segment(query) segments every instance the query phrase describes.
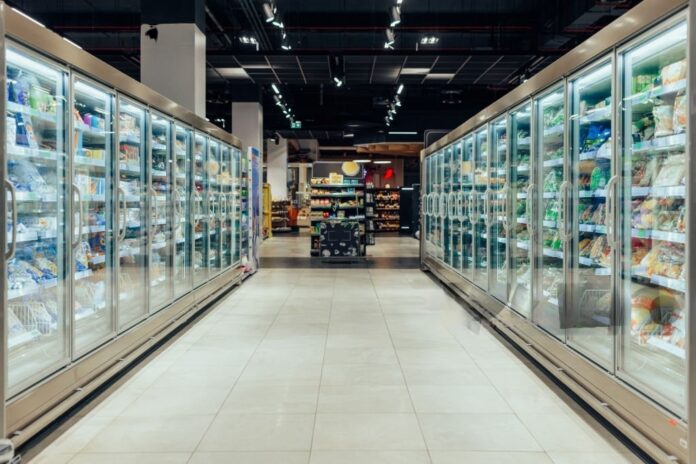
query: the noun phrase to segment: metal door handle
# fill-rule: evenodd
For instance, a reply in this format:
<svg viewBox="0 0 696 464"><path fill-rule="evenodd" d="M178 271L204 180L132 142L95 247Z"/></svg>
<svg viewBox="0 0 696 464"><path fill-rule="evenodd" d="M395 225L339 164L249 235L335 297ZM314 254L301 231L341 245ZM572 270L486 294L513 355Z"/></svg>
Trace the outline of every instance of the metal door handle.
<svg viewBox="0 0 696 464"><path fill-rule="evenodd" d="M618 176L614 175L609 181L606 186L606 196L607 200L606 215L607 242L610 247L614 248L616 244L615 210L615 187L618 181Z"/></svg>
<svg viewBox="0 0 696 464"><path fill-rule="evenodd" d="M72 247L75 248L78 246L82 239L83 233L83 215L82 198L82 194L80 189L77 185L73 183L73 203L75 194L77 194L78 210L79 217L78 222L78 228L79 226L77 237L72 243ZM74 229L73 232L74 235Z"/></svg>
<svg viewBox="0 0 696 464"><path fill-rule="evenodd" d="M4 180L4 184L6 189L11 195L12 220L12 230L11 241L9 249L5 252L5 260L11 260L14 256L16 251L17 235L17 217L16 194L16 190L13 184L9 180Z"/></svg>
<svg viewBox="0 0 696 464"><path fill-rule="evenodd" d="M487 228L489 225L490 203L490 191L488 188L484 193L484 215L483 213L484 219L484 223Z"/></svg>
<svg viewBox="0 0 696 464"><path fill-rule="evenodd" d="M561 236L561 241L567 242L569 237L567 235L566 213L567 199L568 181L563 181L560 186L559 191L559 205L558 224L559 232Z"/></svg>
<svg viewBox="0 0 696 464"><path fill-rule="evenodd" d="M125 238L127 229L127 209L125 197L125 191L120 186L117 190L117 212L118 242L122 242ZM123 211L124 224L121 224L121 214Z"/></svg>
<svg viewBox="0 0 696 464"><path fill-rule="evenodd" d="M527 221L527 228L531 236L535 228L532 211L533 211L533 197L535 188L535 184L531 183L526 189L527 195L526 213Z"/></svg>

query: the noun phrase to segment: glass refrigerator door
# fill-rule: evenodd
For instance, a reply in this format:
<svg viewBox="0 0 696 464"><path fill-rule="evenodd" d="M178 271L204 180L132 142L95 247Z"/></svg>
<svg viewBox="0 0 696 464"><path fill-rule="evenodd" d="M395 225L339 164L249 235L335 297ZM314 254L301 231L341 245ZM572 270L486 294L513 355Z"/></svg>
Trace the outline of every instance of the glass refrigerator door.
<svg viewBox="0 0 696 464"><path fill-rule="evenodd" d="M490 252L489 290L491 294L503 302L507 302L508 273L507 258L508 238L507 195L508 191L507 180L507 153L508 149L507 138L507 122L505 117L490 123L491 139L491 161L489 171L490 238L489 242Z"/></svg>
<svg viewBox="0 0 696 464"><path fill-rule="evenodd" d="M451 203L450 201L452 173L452 149L450 145L443 151L442 168L443 178L442 182L443 196L443 209L442 216L443 238L442 244L443 250L443 259L446 265L452 265L452 247L451 224L452 221L450 212Z"/></svg>
<svg viewBox="0 0 696 464"><path fill-rule="evenodd" d="M173 280L175 297L185 294L192 288L191 237L192 226L191 222L190 199L192 148L192 141L193 133L191 129L176 125L175 130L174 152L176 161L173 168L175 181L174 194L174 240L175 246Z"/></svg>
<svg viewBox="0 0 696 464"><path fill-rule="evenodd" d="M621 78L622 116L621 136L623 169L620 208L627 213L621 215L621 249L620 300L623 319L619 363L621 374L651 396L679 412L683 412L686 404L686 345L687 341L686 270L686 243L689 233L686 229L687 199L687 116L689 112L687 72L687 26L684 20L666 30L647 38L621 54L624 67Z"/></svg>
<svg viewBox="0 0 696 464"><path fill-rule="evenodd" d="M150 311L154 312L171 302L173 298L172 274L173 268L173 227L172 220L173 216L172 205L172 148L171 143L172 121L154 113L151 113L150 136L150 229L150 251L149 255L150 289Z"/></svg>
<svg viewBox="0 0 696 464"><path fill-rule="evenodd" d="M73 273L74 349L76 357L93 348L114 333L111 272L114 265L112 254L112 232L113 191L111 187L113 151L113 125L115 94L76 76L73 81L73 135L73 179L81 201L77 204L79 225L74 229L77 238L73 252Z"/></svg>
<svg viewBox="0 0 696 464"><path fill-rule="evenodd" d="M531 317L532 299L532 239L532 204L533 191L531 161L531 105L526 103L523 107L511 112L509 117L510 133L510 162L509 171L510 175L511 223L509 230L510 263L511 271L510 292L507 303L515 310L526 317Z"/></svg>
<svg viewBox="0 0 696 464"><path fill-rule="evenodd" d="M488 150L488 129L482 129L475 133L474 138L475 149L474 154L474 177L475 187L473 212L474 210L474 269L473 273L474 281L480 288L487 289L488 283L488 252L487 248L488 238L489 211L488 178L489 163Z"/></svg>
<svg viewBox="0 0 696 464"><path fill-rule="evenodd" d="M613 250L612 237L607 237L607 224L613 216L609 210L615 189L612 165L612 64L610 60L606 60L569 80L570 110L570 134L572 202L570 209L572 228L570 247L571 273L571 299L568 303L567 328L568 343L608 370L613 370L614 360L614 316L612 300L613 286Z"/></svg>
<svg viewBox="0 0 696 464"><path fill-rule="evenodd" d="M207 280L208 262L208 238L209 240L208 227L207 204L206 198L208 190L207 161L207 140L203 135L195 134L194 141L194 153L193 174L194 183L192 197L194 232L193 264L194 274L194 287L203 283Z"/></svg>
<svg viewBox="0 0 696 464"><path fill-rule="evenodd" d="M461 178L462 152L461 142L457 141L451 148L453 152L450 167L451 176L450 191L450 204L451 248L452 260L451 265L456 271L461 272L462 261L461 209L462 201Z"/></svg>
<svg viewBox="0 0 696 464"><path fill-rule="evenodd" d="M441 246L442 242L442 210L441 206L442 192L442 173L441 164L442 152L439 152L434 155L433 164L434 173L433 174L433 189L434 193L433 198L433 208L434 214L433 229L432 233L434 253L436 258L442 260L442 250Z"/></svg>
<svg viewBox="0 0 696 464"><path fill-rule="evenodd" d="M119 165L119 210L118 236L119 262L118 284L119 294L118 319L119 330L126 328L144 317L148 311L146 286L147 254L147 219L146 215L147 195L147 187L146 166L147 154L145 150L146 128L146 110L141 106L123 99L119 100Z"/></svg>
<svg viewBox="0 0 696 464"><path fill-rule="evenodd" d="M239 263L241 259L242 223L242 206L241 208L242 201L241 197L242 193L241 183L242 181L241 162L242 151L235 148L233 150L233 165L234 169L233 182L233 188L232 207L231 211L233 216L234 234L234 239L235 241L233 263Z"/></svg>
<svg viewBox="0 0 696 464"><path fill-rule="evenodd" d="M433 191L432 186L432 170L433 156L430 156L425 159L425 174L424 172L426 186L423 201L425 228L425 253L433 257L433 238L432 195Z"/></svg>
<svg viewBox="0 0 696 464"><path fill-rule="evenodd" d="M221 271L221 224L220 217L221 199L220 195L221 159L221 148L219 142L210 139L207 167L209 183L208 198L208 208L209 234L210 238L209 245L209 274L211 277Z"/></svg>
<svg viewBox="0 0 696 464"><path fill-rule="evenodd" d="M65 225L67 221L67 205L70 200L66 151L66 72L33 55L9 45L6 54L7 99L6 126L6 177L7 201L4 212L7 216L7 301L5 307L7 312L8 372L8 388L10 394L14 394L68 361L67 328L67 295L69 282L66 252L70 237Z"/></svg>
<svg viewBox="0 0 696 464"><path fill-rule="evenodd" d="M474 205L474 173L473 136L469 135L462 142L461 182L462 196L462 221L461 225L462 229L462 267L462 275L471 281L473 277L472 270L473 272L474 253L473 244L473 229L476 222L474 218L474 213L472 209Z"/></svg>
<svg viewBox="0 0 696 464"><path fill-rule="evenodd" d="M539 204L535 211L536 230L541 231L537 235L539 241L536 249L539 255L537 274L537 304L534 311L534 321L555 336L564 339L564 285L565 281L564 270L564 247L566 236L566 222L564 216L565 207L568 196L568 183L565 178L564 165L564 149L565 115L564 89L561 85L537 100L535 117L537 150L535 156L540 182L538 198Z"/></svg>
<svg viewBox="0 0 696 464"><path fill-rule="evenodd" d="M222 254L222 268L226 269L230 267L232 260L232 235L231 216L229 212L230 198L232 195L232 177L233 173L231 155L231 148L226 145L222 145L221 176L220 216L221 220L222 238L221 242Z"/></svg>

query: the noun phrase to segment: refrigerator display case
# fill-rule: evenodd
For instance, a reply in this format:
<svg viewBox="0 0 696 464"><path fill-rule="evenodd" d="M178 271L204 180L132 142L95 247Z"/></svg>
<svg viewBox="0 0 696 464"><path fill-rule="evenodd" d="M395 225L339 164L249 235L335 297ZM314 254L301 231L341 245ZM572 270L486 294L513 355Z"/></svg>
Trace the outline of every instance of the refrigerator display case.
<svg viewBox="0 0 696 464"><path fill-rule="evenodd" d="M73 249L73 302L75 349L79 355L101 343L115 332L113 317L115 309L112 299L112 273L115 263L113 257L115 248L111 247L112 215L114 193L110 180L113 175L113 167L109 160L113 160L114 138L115 92L81 77L73 77L72 137L73 157L73 181L77 196Z"/></svg>
<svg viewBox="0 0 696 464"><path fill-rule="evenodd" d="M14 393L69 361L69 310L70 266L65 243L72 243L79 234L71 234L67 227L70 201L79 203L79 190L70 188L67 153L67 99L68 75L66 70L12 43L6 50L6 146L4 151L5 183L5 217L7 240L5 260L6 278L6 313L8 390Z"/></svg>
<svg viewBox="0 0 696 464"><path fill-rule="evenodd" d="M242 254L242 235L241 237L243 215L242 212L242 204L241 200L242 196L242 152L234 147L232 151L233 161L232 161L234 173L232 181L233 182L232 195L232 203L230 207L230 211L232 216L233 230L234 235L233 262L240 262Z"/></svg>
<svg viewBox="0 0 696 464"><path fill-rule="evenodd" d="M520 107L510 112L509 119L510 140L509 145L510 154L509 177L509 197L511 204L510 215L510 225L508 231L508 242L510 257L510 290L507 303L516 311L526 317L530 317L533 305L532 284L533 260L534 253L533 240L534 233L533 212L534 185L532 177L531 140L531 103L527 102Z"/></svg>
<svg viewBox="0 0 696 464"><path fill-rule="evenodd" d="M221 193L220 189L221 183L221 148L219 143L215 141L210 141L208 145L209 151L206 167L208 178L208 201L207 218L209 237L208 267L210 275L215 275L219 273L221 269L221 216L220 212L221 208Z"/></svg>
<svg viewBox="0 0 696 464"><path fill-rule="evenodd" d="M488 285L488 265L489 261L488 250L488 228L490 221L490 212L489 203L490 199L489 182L488 129L484 128L477 131L474 136L474 183L475 191L473 195L474 238L473 236L474 257L473 280L480 288L487 289Z"/></svg>
<svg viewBox="0 0 696 464"><path fill-rule="evenodd" d="M173 193L174 220L173 224L175 248L173 266L173 277L174 297L178 298L192 289L192 245L191 198L192 143L193 133L191 128L177 124L175 128L174 151L176 161L173 165L175 183Z"/></svg>
<svg viewBox="0 0 696 464"><path fill-rule="evenodd" d="M689 263L691 237L687 229L693 221L688 206L693 201L689 186L694 164L689 162L689 148L696 137L689 106L691 57L696 56L687 21L696 15L687 9L687 2L645 0L616 22L472 118L422 152L423 215L422 264L515 343L659 462L696 462L696 427L689 427L689 417L696 413L696 390L688 384L696 373L689 360L689 314L691 302ZM472 269L466 268L468 216L472 224ZM456 261L454 248L457 227L461 230L462 261ZM458 207L456 188L463 194L462 208ZM449 241L439 241L439 226ZM443 192L447 196L445 211L441 210ZM466 195L471 171L470 200Z"/></svg>
<svg viewBox="0 0 696 464"><path fill-rule="evenodd" d="M461 232L462 248L461 269L462 275L471 279L472 277L474 257L473 242L473 228L474 222L472 208L474 195L473 142L473 137L468 137L457 143L461 152L461 164L460 168L461 176L461 188L458 203L458 212L461 222Z"/></svg>
<svg viewBox="0 0 696 464"><path fill-rule="evenodd" d="M147 192L147 154L145 145L147 112L143 106L122 98L119 102L118 140L119 148L118 170L119 178L119 198L118 236L117 240L119 259L117 285L119 295L118 302L118 325L120 330L130 326L145 317L148 311L147 286L147 247L148 243Z"/></svg>
<svg viewBox="0 0 696 464"><path fill-rule="evenodd" d="M665 27L641 37L619 54L623 66L621 78L621 140L622 158L621 205L623 212L619 233L621 253L619 292L623 317L619 362L620 373L645 391L679 411L686 408L687 292L687 209L689 202L687 182L688 156L687 128L689 110L687 100L687 25L683 18Z"/></svg>
<svg viewBox="0 0 696 464"><path fill-rule="evenodd" d="M213 219L208 216L209 187L222 196L230 211L242 211L240 140L114 69L7 6L0 9L0 30L5 38L0 47L6 80L0 105L4 105L5 142L0 147L1 205L0 240L6 247L0 258L0 331L7 331L0 339L0 391L5 393L0 411L0 438L8 437L20 446L128 367L231 288L241 282L244 271L239 253L242 227L222 223L241 218L241 212L226 219L224 206L216 206ZM216 257L213 272L208 273L209 226L217 220ZM217 167L208 162L208 146L217 146ZM197 287L193 287L194 250L199 253ZM194 223L198 228L199 240L194 239Z"/></svg>
<svg viewBox="0 0 696 464"><path fill-rule="evenodd" d="M451 147L452 153L450 163L450 170L451 174L450 185L450 192L448 202L448 214L450 218L450 232L451 266L458 270L462 268L463 247L462 226L462 184L461 177L462 155L462 149L461 144L456 144Z"/></svg>
<svg viewBox="0 0 696 464"><path fill-rule="evenodd" d="M568 195L569 184L566 180L565 161L565 95L562 83L541 96L535 101L536 109L533 123L536 127L536 165L540 183L536 223L537 230L539 230L537 247L541 251L537 266L537 298L533 316L534 321L542 327L561 339L565 339L565 245L568 235L567 227Z"/></svg>
<svg viewBox="0 0 696 464"><path fill-rule="evenodd" d="M150 118L150 171L150 190L149 201L150 211L149 242L150 246L149 253L150 311L157 311L173 300L173 285L172 281L174 261L173 246L173 191L172 170L173 163L172 136L172 130L173 124L171 120L152 111Z"/></svg>
<svg viewBox="0 0 696 464"><path fill-rule="evenodd" d="M489 184L488 191L490 231L490 268L488 288L493 295L502 301L507 300L508 288L508 270L507 259L509 222L507 217L508 213L507 195L508 187L507 177L508 165L507 122L504 116L490 124L491 138L491 156L488 180Z"/></svg>
<svg viewBox="0 0 696 464"><path fill-rule="evenodd" d="M206 281L208 277L209 249L209 228L208 205L208 180L207 161L208 151L207 140L203 135L196 133L194 137L193 176L193 190L192 201L194 226L193 267L193 282L195 287Z"/></svg>

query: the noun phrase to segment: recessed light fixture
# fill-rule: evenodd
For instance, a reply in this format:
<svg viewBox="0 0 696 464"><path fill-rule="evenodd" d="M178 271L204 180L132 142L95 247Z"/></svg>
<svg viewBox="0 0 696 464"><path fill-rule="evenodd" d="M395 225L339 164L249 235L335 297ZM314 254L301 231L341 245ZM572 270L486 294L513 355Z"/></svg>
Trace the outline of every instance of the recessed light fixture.
<svg viewBox="0 0 696 464"><path fill-rule="evenodd" d="M420 44L423 45L433 45L438 43L439 41L439 37L435 36L422 36L420 40Z"/></svg>
<svg viewBox="0 0 696 464"><path fill-rule="evenodd" d="M390 164L393 162L390 160L376 160L372 162L375 164Z"/></svg>
<svg viewBox="0 0 696 464"><path fill-rule="evenodd" d="M278 95L280 95L280 92L277 86L275 85L277 84L272 84L271 86L274 92Z"/></svg>
<svg viewBox="0 0 696 464"><path fill-rule="evenodd" d="M400 84L398 88L396 93L397 95L401 95L401 93L402 93L404 89L404 85L402 84Z"/></svg>
<svg viewBox="0 0 696 464"><path fill-rule="evenodd" d="M403 0L397 0L396 4L399 6L401 6L403 2Z"/></svg>
<svg viewBox="0 0 696 464"><path fill-rule="evenodd" d="M354 134L352 133L344 133L343 136L345 138L353 138L354 136Z"/></svg>
<svg viewBox="0 0 696 464"><path fill-rule="evenodd" d="M244 44L251 44L256 45L257 43L255 37L251 36L241 36L240 38L240 42L241 42Z"/></svg>
<svg viewBox="0 0 696 464"><path fill-rule="evenodd" d="M363 164L367 163L371 163L373 161L369 159L356 159L358 160L353 160L353 162Z"/></svg>
<svg viewBox="0 0 696 464"><path fill-rule="evenodd" d="M389 131L388 133L391 135L416 135L419 133L415 131Z"/></svg>

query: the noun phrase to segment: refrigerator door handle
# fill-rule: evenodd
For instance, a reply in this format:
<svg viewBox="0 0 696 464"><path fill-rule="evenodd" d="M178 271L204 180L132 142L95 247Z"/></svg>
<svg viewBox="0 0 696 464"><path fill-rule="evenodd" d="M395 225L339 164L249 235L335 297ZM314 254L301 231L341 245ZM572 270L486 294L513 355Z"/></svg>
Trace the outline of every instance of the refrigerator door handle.
<svg viewBox="0 0 696 464"><path fill-rule="evenodd" d="M117 218L118 242L122 243L125 238L127 229L127 210L126 206L125 191L120 186L117 190ZM121 225L121 213L123 212L124 223Z"/></svg>
<svg viewBox="0 0 696 464"><path fill-rule="evenodd" d="M533 207L534 203L533 200L534 192L536 187L534 183L530 183L526 189L527 199L526 211L527 221L527 228L529 232L530 236L534 233L535 228L534 223Z"/></svg>
<svg viewBox="0 0 696 464"><path fill-rule="evenodd" d="M84 232L83 227L83 211L82 194L80 189L77 185L73 183L73 203L75 199L75 195L77 195L78 208L78 212L79 216L78 223L79 230L76 239L72 243L72 247L75 248L79 245L82 240L83 234ZM74 229L73 232L74 235Z"/></svg>
<svg viewBox="0 0 696 464"><path fill-rule="evenodd" d="M151 186L150 191L152 201L150 214L152 218L154 215L153 225L154 226L158 225L159 221L159 214L157 202L158 200L157 196L157 192ZM151 226L149 235L151 241L153 240L155 227L152 227Z"/></svg>
<svg viewBox="0 0 696 464"><path fill-rule="evenodd" d="M568 181L563 181L560 186L559 191L559 202L558 225L559 231L561 238L564 242L568 241L567 231L566 216L567 192L568 188Z"/></svg>
<svg viewBox="0 0 696 464"><path fill-rule="evenodd" d="M11 194L12 222L11 242L9 249L5 253L5 260L11 260L14 256L16 251L17 235L17 217L16 194L16 190L13 184L8 180L4 180L5 189Z"/></svg>
<svg viewBox="0 0 696 464"><path fill-rule="evenodd" d="M498 201L500 201L502 196L503 206L502 213L502 222L504 230L507 232L509 231L508 214L507 199L508 189L507 185L500 189L497 193Z"/></svg>
<svg viewBox="0 0 696 464"><path fill-rule="evenodd" d="M488 189L483 193L484 197L484 208L483 217L485 226L487 227L489 226L490 206L490 189Z"/></svg>
<svg viewBox="0 0 696 464"><path fill-rule="evenodd" d="M179 193L178 189L175 188L173 192L174 220L175 224L174 225L174 232L178 231L181 226L181 197Z"/></svg>
<svg viewBox="0 0 696 464"><path fill-rule="evenodd" d="M618 180L618 176L614 175L609 181L606 186L607 207L606 212L607 217L606 221L607 227L607 241L609 246L613 249L616 245L615 209L615 191Z"/></svg>

